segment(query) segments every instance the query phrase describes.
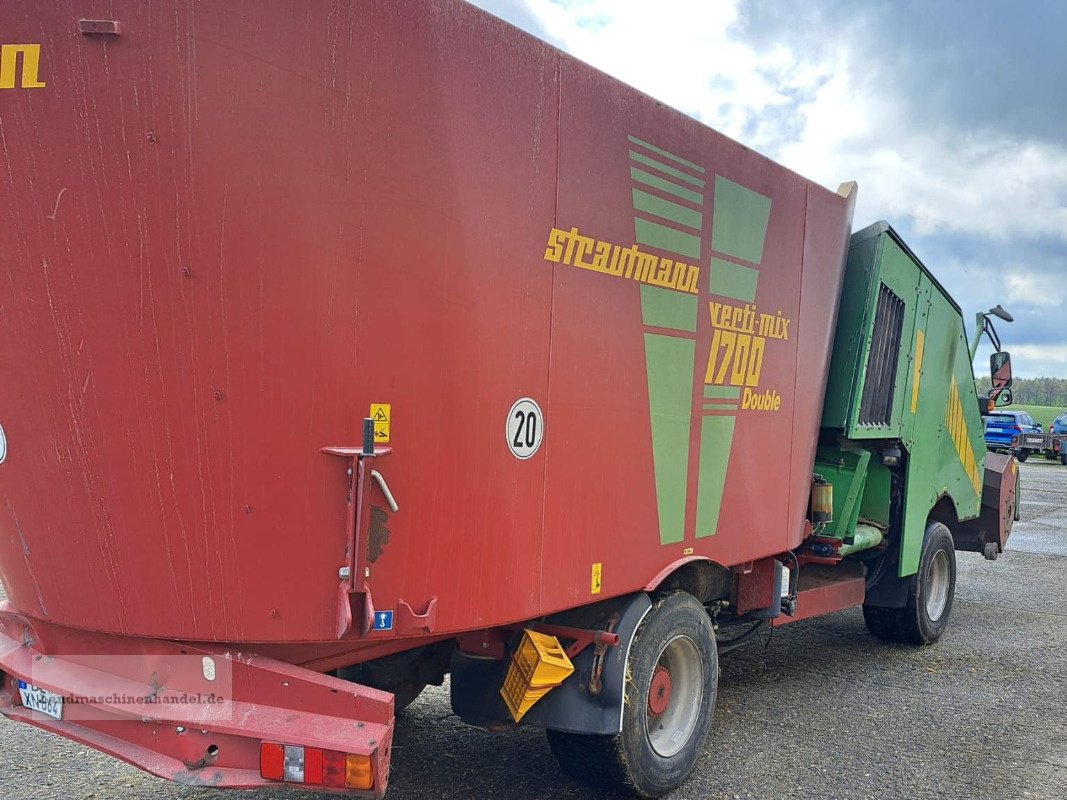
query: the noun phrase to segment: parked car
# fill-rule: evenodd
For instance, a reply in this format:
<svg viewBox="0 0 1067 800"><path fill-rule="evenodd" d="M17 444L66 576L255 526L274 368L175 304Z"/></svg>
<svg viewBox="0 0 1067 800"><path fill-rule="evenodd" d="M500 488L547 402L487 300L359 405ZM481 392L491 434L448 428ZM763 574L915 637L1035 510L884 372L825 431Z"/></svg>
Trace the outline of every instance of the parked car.
<svg viewBox="0 0 1067 800"><path fill-rule="evenodd" d="M1026 411L1000 411L985 416L985 426L984 439L988 449L1000 452L1013 453L1020 462L1025 461L1031 452L1044 450L1045 437L1043 429Z"/></svg>
<svg viewBox="0 0 1067 800"><path fill-rule="evenodd" d="M1061 464L1067 465L1067 413L1062 413L1055 418L1049 427L1044 453L1046 458L1050 460L1059 460Z"/></svg>

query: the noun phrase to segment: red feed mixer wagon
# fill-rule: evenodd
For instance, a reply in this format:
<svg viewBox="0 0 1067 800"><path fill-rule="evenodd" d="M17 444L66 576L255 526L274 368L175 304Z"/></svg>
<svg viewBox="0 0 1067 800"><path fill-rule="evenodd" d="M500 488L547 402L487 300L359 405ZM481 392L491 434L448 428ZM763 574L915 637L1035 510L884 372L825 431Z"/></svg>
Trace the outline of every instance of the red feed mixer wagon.
<svg viewBox="0 0 1067 800"><path fill-rule="evenodd" d="M0 712L185 784L225 787L285 786L383 796L396 711L449 672L453 707L465 721L491 728L542 726L566 771L650 797L669 791L689 774L709 727L718 676L716 630L779 623L864 602L876 573L885 613L912 614L901 587L926 567L904 537L890 439L904 470L911 428L849 450L824 470L823 402L849 246L854 190L829 191L462 2L446 0L281 3L256 0L181 3L9 2L0 9L0 159L4 220L0 235L0 583ZM928 274L888 227L867 238L910 269ZM1009 523L973 530L974 548L1002 546ZM983 465L975 445L964 486ZM921 533L936 496L917 514ZM969 465L945 439L957 469ZM906 410L911 384L893 400ZM959 426L978 413L968 401Z"/></svg>

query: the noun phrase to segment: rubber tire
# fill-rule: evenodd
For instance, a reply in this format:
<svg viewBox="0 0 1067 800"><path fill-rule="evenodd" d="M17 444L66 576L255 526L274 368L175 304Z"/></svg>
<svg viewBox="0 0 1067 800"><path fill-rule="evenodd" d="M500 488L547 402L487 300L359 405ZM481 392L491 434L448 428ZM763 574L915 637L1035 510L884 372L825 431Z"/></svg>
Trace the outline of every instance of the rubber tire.
<svg viewBox="0 0 1067 800"><path fill-rule="evenodd" d="M425 688L427 684L409 684L402 687L392 690L394 695L394 715L398 715L412 703L422 692Z"/></svg>
<svg viewBox="0 0 1067 800"><path fill-rule="evenodd" d="M950 532L944 524L931 520L926 527L918 571L907 579L907 604L902 608L891 608L863 605L864 622L871 634L884 641L921 645L932 643L940 637L946 628L952 609L956 579L956 565L954 543ZM939 618L935 620L929 617L926 603L931 565L934 555L939 550L946 550L949 566L949 585L946 605Z"/></svg>
<svg viewBox="0 0 1067 800"><path fill-rule="evenodd" d="M658 600L643 620L630 647L621 734L615 735L593 735L547 730L548 744L561 769L568 775L594 787L645 798L660 797L681 785L693 770L710 729L718 684L718 656L713 629L706 610L691 594L676 591ZM700 713L687 743L673 756L666 759L655 752L648 741L646 711L649 685L653 671L666 644L679 634L686 634L695 644L704 668Z"/></svg>
<svg viewBox="0 0 1067 800"><path fill-rule="evenodd" d="M398 715L412 703L422 692L428 684L416 680L408 683L394 684L380 679L380 672L367 674L366 665L360 664L339 669L336 674L342 679L388 692L394 695L394 715Z"/></svg>
<svg viewBox="0 0 1067 800"><path fill-rule="evenodd" d="M1029 451L1025 450L1018 450L1015 454L1016 460L1020 463L1025 462L1029 456Z"/></svg>
<svg viewBox="0 0 1067 800"><path fill-rule="evenodd" d="M1067 452L1061 452L1059 456L1059 461L1061 465L1067 466Z"/></svg>

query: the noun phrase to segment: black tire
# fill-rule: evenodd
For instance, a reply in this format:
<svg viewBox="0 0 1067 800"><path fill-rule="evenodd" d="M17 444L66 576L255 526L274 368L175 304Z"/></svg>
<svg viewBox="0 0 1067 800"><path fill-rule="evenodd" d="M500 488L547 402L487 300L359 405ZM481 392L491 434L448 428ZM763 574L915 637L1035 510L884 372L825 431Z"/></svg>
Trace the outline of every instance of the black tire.
<svg viewBox="0 0 1067 800"><path fill-rule="evenodd" d="M374 664L360 664L339 669L336 673L340 678L394 694L394 715L398 715L414 701L426 687L427 683L420 680L412 674L397 670L398 674L394 675L389 673L386 668L381 668Z"/></svg>
<svg viewBox="0 0 1067 800"><path fill-rule="evenodd" d="M427 684L410 684L393 690L394 698L394 715L398 715L412 703L422 692L425 688Z"/></svg>
<svg viewBox="0 0 1067 800"><path fill-rule="evenodd" d="M907 579L907 602L903 608L890 608L867 605L863 607L864 619L868 630L879 639L916 645L928 644L937 640L946 629L952 608L956 577L956 567L954 543L948 528L940 522L930 521L926 527L918 571Z"/></svg>
<svg viewBox="0 0 1067 800"><path fill-rule="evenodd" d="M1061 452L1059 456L1059 461L1061 465L1067 466L1067 452Z"/></svg>
<svg viewBox="0 0 1067 800"><path fill-rule="evenodd" d="M1015 454L1016 460L1021 463L1026 461L1029 455L1029 451L1023 449L1019 449Z"/></svg>
<svg viewBox="0 0 1067 800"><path fill-rule="evenodd" d="M694 596L678 591L657 601L638 628L629 651L622 730L619 735L587 735L547 730L548 743L563 772L592 786L646 798L660 797L682 784L695 766L711 724L718 682L718 658L714 633L708 614ZM654 675L657 688L652 704L650 698ZM661 671L667 671L666 685ZM663 709L654 715L654 706Z"/></svg>

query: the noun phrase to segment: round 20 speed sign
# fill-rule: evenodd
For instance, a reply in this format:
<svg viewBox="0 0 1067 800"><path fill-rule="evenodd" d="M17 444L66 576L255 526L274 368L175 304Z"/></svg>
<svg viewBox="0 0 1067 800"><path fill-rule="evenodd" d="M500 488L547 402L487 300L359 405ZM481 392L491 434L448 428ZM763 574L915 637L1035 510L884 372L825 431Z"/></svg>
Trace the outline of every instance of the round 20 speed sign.
<svg viewBox="0 0 1067 800"><path fill-rule="evenodd" d="M544 419L541 410L536 402L529 398L521 398L514 403L508 413L506 424L506 437L508 448L517 459L526 460L533 456L539 448L543 438L544 428Z"/></svg>

